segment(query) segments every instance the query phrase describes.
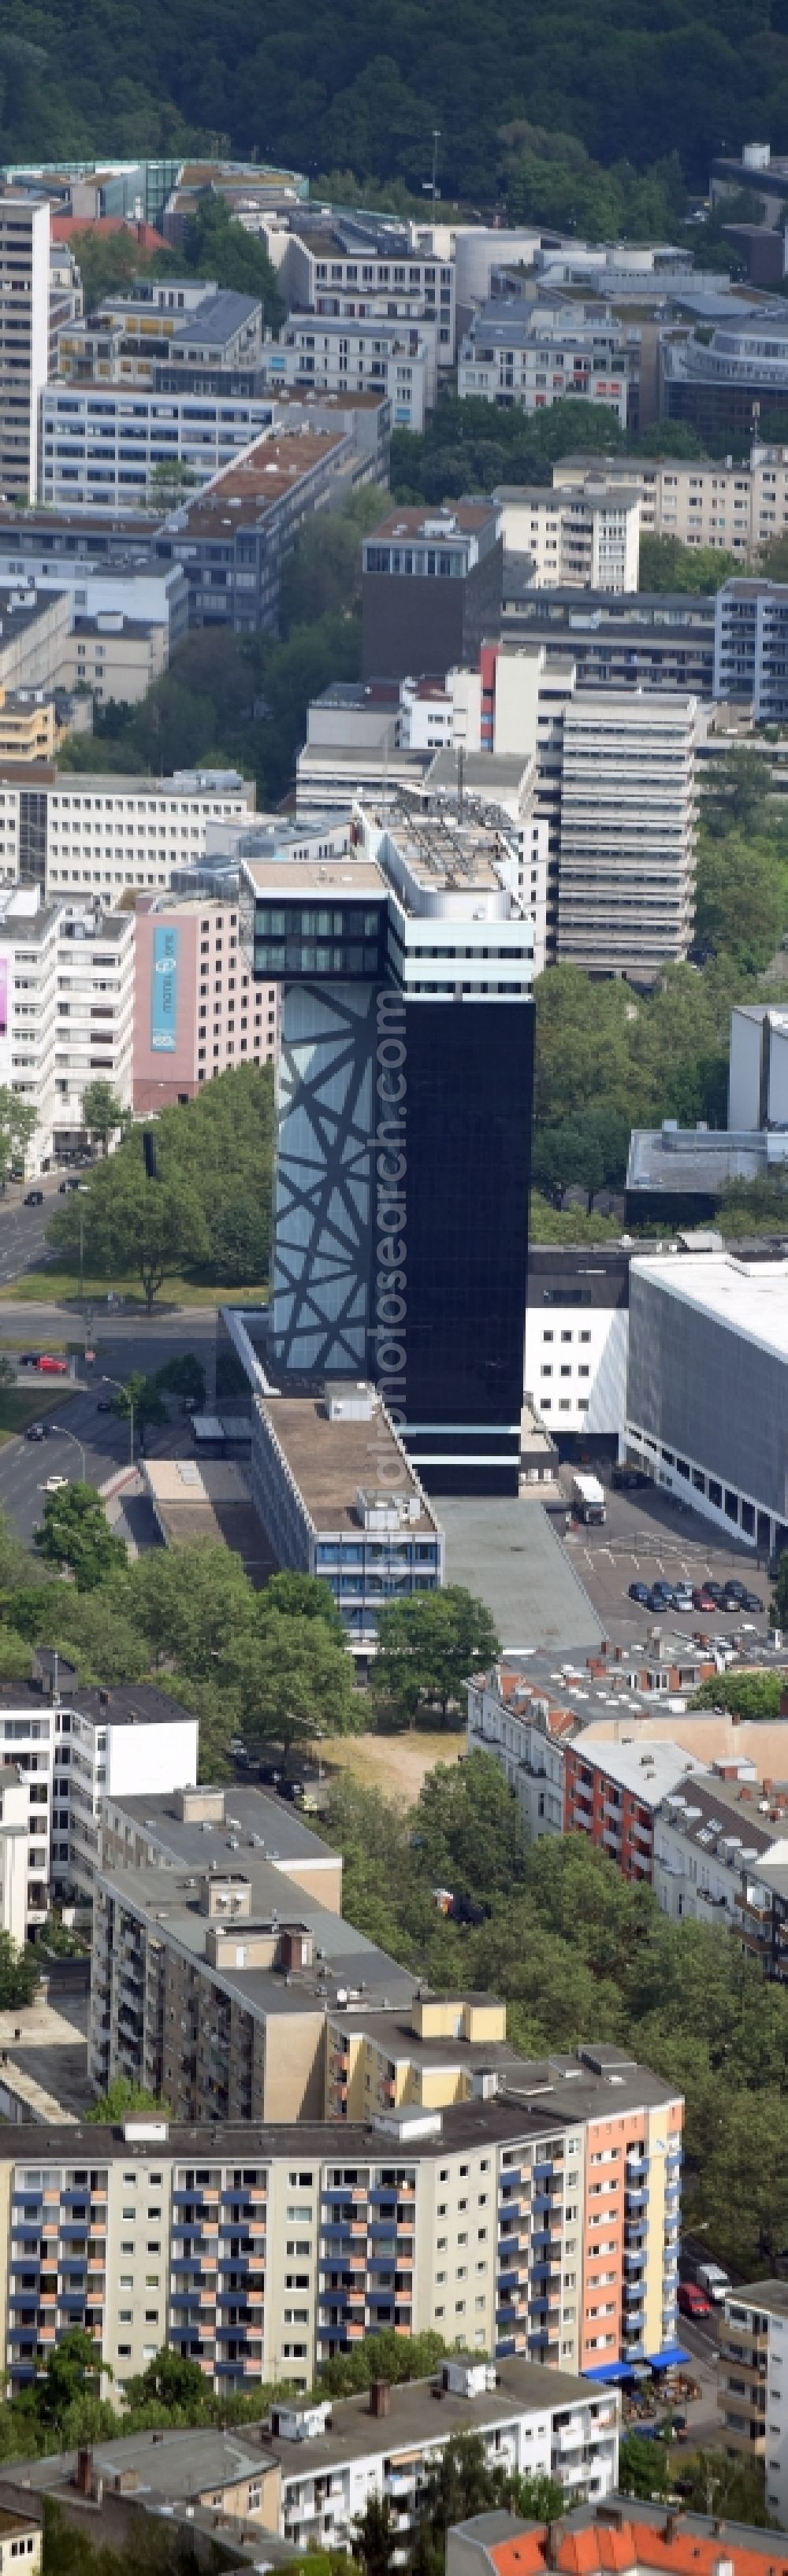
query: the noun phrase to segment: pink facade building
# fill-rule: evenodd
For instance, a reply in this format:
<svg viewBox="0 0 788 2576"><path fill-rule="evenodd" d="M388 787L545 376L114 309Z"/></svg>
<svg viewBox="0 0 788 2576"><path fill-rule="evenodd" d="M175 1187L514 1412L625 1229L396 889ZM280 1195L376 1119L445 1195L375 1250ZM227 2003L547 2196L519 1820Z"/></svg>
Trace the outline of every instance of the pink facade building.
<svg viewBox="0 0 788 2576"><path fill-rule="evenodd" d="M138 898L135 928L135 994L133 1068L133 1108L143 1114L193 1097L199 1085L213 1075L247 1060L264 1063L276 1055L278 1024L278 987L254 981L247 955L239 945L239 907L233 898L163 897Z"/></svg>

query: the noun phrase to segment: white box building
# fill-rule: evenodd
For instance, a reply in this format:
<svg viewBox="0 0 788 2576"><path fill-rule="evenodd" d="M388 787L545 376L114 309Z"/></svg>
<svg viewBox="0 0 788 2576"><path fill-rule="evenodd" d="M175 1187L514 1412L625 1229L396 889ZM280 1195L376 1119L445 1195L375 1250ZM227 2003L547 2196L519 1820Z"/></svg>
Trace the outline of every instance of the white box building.
<svg viewBox="0 0 788 2576"><path fill-rule="evenodd" d="M562 488L500 486L492 494L501 511L501 526L506 552L530 557L535 587L572 587L620 593L637 591L639 579L640 501L635 491L609 477L595 483L589 476L584 482Z"/></svg>
<svg viewBox="0 0 788 2576"><path fill-rule="evenodd" d="M73 1896L91 1899L98 1858L99 1816L102 1797L137 1792L142 1779L151 1793L195 1785L197 1772L198 1720L150 1686L132 1684L106 1691L80 1685L72 1668L48 1649L34 1650L38 1684L4 1684L0 1708L0 1814L0 1875L4 1921L19 1942L42 1926L54 1898ZM24 1879L24 1907L19 1894Z"/></svg>
<svg viewBox="0 0 788 2576"><path fill-rule="evenodd" d="M722 1530L734 1531L745 1544L771 1554L788 1547L788 1259L746 1260L726 1251L687 1252L631 1260L626 1452L644 1463L656 1479Z"/></svg>
<svg viewBox="0 0 788 2576"><path fill-rule="evenodd" d="M0 765L0 884L36 884L52 898L83 895L98 903L117 903L126 887L169 892L174 870L198 864L205 854L208 825L252 821L255 809L255 787L234 771L177 772L167 779L59 771L47 766L20 768Z"/></svg>

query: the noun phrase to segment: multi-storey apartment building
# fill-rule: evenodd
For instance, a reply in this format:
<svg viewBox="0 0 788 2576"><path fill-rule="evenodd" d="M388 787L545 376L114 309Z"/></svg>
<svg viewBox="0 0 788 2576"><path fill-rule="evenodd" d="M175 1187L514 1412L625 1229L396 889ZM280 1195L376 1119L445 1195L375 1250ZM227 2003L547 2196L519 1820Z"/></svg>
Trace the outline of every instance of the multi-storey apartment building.
<svg viewBox="0 0 788 2576"><path fill-rule="evenodd" d="M618 482L611 474L546 489L538 486L498 486L492 495L501 512L501 527L506 553L529 558L536 588L572 587L608 593L637 592L639 572L640 501L623 476Z"/></svg>
<svg viewBox="0 0 788 2576"><path fill-rule="evenodd" d="M559 961L577 964L590 973L622 974L644 985L652 983L668 962L684 958L692 941L697 804L695 777L697 706L694 698L585 690L568 702L563 720L557 950Z"/></svg>
<svg viewBox="0 0 788 2576"><path fill-rule="evenodd" d="M743 1948L759 1961L771 1981L788 1981L788 1811L776 1792L756 1779L753 1764L731 1765L732 1778L685 1778L659 1803L654 1820L653 1885L662 1910L673 1919L694 1919L731 1932Z"/></svg>
<svg viewBox="0 0 788 2576"><path fill-rule="evenodd" d="M168 891L175 871L199 863L204 856L209 825L248 822L254 814L255 788L233 771L176 772L171 778L130 777L112 780L105 774L60 772L51 765L14 763L0 768L0 883L38 888L55 901L88 896L95 904L116 902L127 887L154 892Z"/></svg>
<svg viewBox="0 0 788 2576"><path fill-rule="evenodd" d="M1 1686L0 1743L4 1765L0 1849L4 1896L3 1926L20 1941L41 1927L54 1896L91 1897L97 1861L99 1805L105 1794L121 1794L138 1780L141 1760L157 1789L196 1779L198 1721L154 1689L138 1684L101 1691L82 1684L63 1657L41 1647L34 1652L34 1681Z"/></svg>
<svg viewBox="0 0 788 2576"><path fill-rule="evenodd" d="M736 578L725 583L715 602L714 695L719 699L740 701L751 708L756 722L780 722L788 712L788 585L754 578Z"/></svg>
<svg viewBox="0 0 788 2576"><path fill-rule="evenodd" d="M447 2340L481 2354L499 2346L504 2411L491 2404L489 2422L499 2428L521 2411L512 2400L520 2369L537 2423L578 2405L585 2466L608 2478L615 2458L606 2436L616 2430L608 2392L566 2383L578 2369L572 2335L538 2387L526 2364L553 2359L539 2333L508 2381L506 2339L496 2334L497 2211L511 2218L519 2201L544 2198L545 2176L532 2166L534 2122L514 2107L478 2103L464 2112L390 2117L338 2132L329 2125L304 2123L285 2131L214 2122L187 2127L129 2119L123 2127L5 2128L0 2163L0 2242L3 2252L0 2316L7 2381L14 2391L30 2384L41 2361L68 2327L81 2323L99 2344L112 2398L122 2400L126 2382L164 2343L197 2361L216 2391L279 2379L308 2390L319 2362L343 2343L396 2321L413 2333L437 2324ZM449 2182L466 2205L473 2250L455 2243L446 2262L435 2244ZM336 2333L332 2282L337 2274L353 2274L355 2316ZM514 2179L513 2141L527 2131L527 2172ZM427 2446L440 2437L438 2409L435 2428L424 2425ZM294 2487L287 2522L297 2523Z"/></svg>
<svg viewBox="0 0 788 2576"><path fill-rule="evenodd" d="M127 913L110 914L43 899L39 886L26 886L0 896L0 1077L36 1110L36 1124L26 1152L27 1169L32 1172L83 1140L82 1094L97 1073L108 1079L125 1106L131 1103L134 923Z"/></svg>
<svg viewBox="0 0 788 2576"><path fill-rule="evenodd" d="M262 353L262 308L258 299L230 289L219 290L216 281L142 276L128 288L104 294L99 311L60 334L58 374L68 381L92 378L156 384L162 359L174 370L201 368L256 370Z"/></svg>
<svg viewBox="0 0 788 2576"><path fill-rule="evenodd" d="M764 2466L766 2503L771 2519L784 2529L788 2515L788 2281L768 2278L728 2292L720 2321L718 2403L723 2448Z"/></svg>
<svg viewBox="0 0 788 2576"><path fill-rule="evenodd" d="M6 187L0 194L0 482L5 497L24 503L37 499L39 397L47 380L49 358L50 216L48 200Z"/></svg>
<svg viewBox="0 0 788 2576"><path fill-rule="evenodd" d="M219 393L155 389L141 381L105 382L98 375L46 384L40 398L40 497L49 508L62 511L82 506L111 515L135 505L166 508L179 498L178 477L182 473L183 489L209 481L272 427L275 409L270 393L236 394L228 388Z"/></svg>
<svg viewBox="0 0 788 2576"><path fill-rule="evenodd" d="M310 208L308 220L294 211L287 234L271 226L267 243L278 269L283 293L292 312L307 311L321 318L336 317L355 306L355 317L364 320L368 304L414 298L427 325L435 331L439 368L452 367L455 359L455 265L428 240L413 239L413 228L365 215L331 217L316 223Z"/></svg>
<svg viewBox="0 0 788 2576"><path fill-rule="evenodd" d="M265 1064L277 1055L278 987L256 980L239 945L238 908L230 894L212 899L204 893L138 896L134 920L133 1099L134 1111L145 1113L193 1097L200 1084L230 1066L247 1061Z"/></svg>
<svg viewBox="0 0 788 2576"><path fill-rule="evenodd" d="M281 568L305 521L319 508L364 481L377 479L378 451L359 445L339 421L334 429L300 428L254 440L193 499L171 514L155 539L156 560L182 563L189 583L190 623L197 627L223 625L241 633L277 631Z"/></svg>
<svg viewBox="0 0 788 2576"><path fill-rule="evenodd" d="M611 1456L616 1456L626 1410L626 1373L628 1326L629 1252L618 1245L594 1246L592 1250L531 1244L525 1342L525 1385L528 1398L541 1418L550 1416L548 1427L562 1454L575 1454L578 1441L593 1435L608 1442Z"/></svg>
<svg viewBox="0 0 788 2576"><path fill-rule="evenodd" d="M709 700L713 694L714 652L714 599L707 595L592 592L583 602L581 615L575 588L540 591L525 578L517 556L505 555L501 634L513 648L522 643L544 651L548 659L573 657L579 687L681 691Z"/></svg>
<svg viewBox="0 0 788 2576"><path fill-rule="evenodd" d="M399 2385L384 2381L348 2400L288 2394L277 2397L265 2422L229 2432L203 2426L199 2431L128 2435L120 2427L109 2441L97 2441L82 2461L83 2494L111 2496L115 2531L124 2503L131 2514L131 2537L139 2538L139 2511L194 2516L194 2505L221 2509L222 2519L247 2526L244 2537L268 2544L272 2533L295 2548L351 2551L357 2517L375 2495L388 2503L399 2560L415 2538L429 2483L450 2441L475 2435L492 2467L555 2478L563 2494L605 2498L615 2482L620 2399L615 2389L595 2390L567 2371L545 2374L535 2363L513 2358L492 2367L473 2348L442 2361L433 2379ZM72 2460L25 2464L30 2484L66 2503ZM4 2480L1 2500L10 2500Z"/></svg>
<svg viewBox="0 0 788 2576"><path fill-rule="evenodd" d="M632 458L605 462L578 452L553 466L553 491L581 484L588 492L595 487L618 488L639 499L641 533L673 538L690 547L710 547L734 553L746 564L757 560L761 548L788 527L788 448L756 441L747 461Z"/></svg>
<svg viewBox="0 0 788 2576"><path fill-rule="evenodd" d="M273 395L280 386L341 397L349 390L374 392L389 399L393 425L421 433L437 395L437 361L434 325L427 326L419 317L419 307L406 301L399 315L383 304L379 311L367 307L366 318L291 313L277 341L266 346L261 379Z"/></svg>
<svg viewBox="0 0 788 2576"><path fill-rule="evenodd" d="M494 299L473 317L458 352L458 395L532 412L569 397L608 406L624 428L638 423L639 347L636 337L604 308L526 306L520 298Z"/></svg>
<svg viewBox="0 0 788 2576"><path fill-rule="evenodd" d="M106 1797L95 1913L91 2056L97 2086L121 2072L163 2094L179 2118L273 2122L271 2141L290 2161L292 2259L303 2263L304 2323L325 2353L384 2323L416 2330L429 2323L490 2348L587 2369L669 2346L674 2326L682 2103L670 2088L615 2049L580 2048L576 2057L524 2062L506 2042L504 2009L490 1996L431 1997L340 1916L341 1863L290 1811L262 1793L200 1790L166 1797ZM369 2155L360 2153L364 2119L433 2160L380 2193L370 2188ZM328 2120L326 2153L343 2164L329 2183L319 2255L311 2206L310 2122Z"/></svg>

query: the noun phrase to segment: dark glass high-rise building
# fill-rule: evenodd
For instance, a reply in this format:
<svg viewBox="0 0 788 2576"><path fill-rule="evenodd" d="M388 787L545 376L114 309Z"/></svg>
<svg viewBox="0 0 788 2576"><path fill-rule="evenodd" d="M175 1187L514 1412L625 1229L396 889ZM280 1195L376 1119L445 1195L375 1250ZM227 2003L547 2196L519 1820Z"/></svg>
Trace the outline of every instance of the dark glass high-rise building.
<svg viewBox="0 0 788 2576"><path fill-rule="evenodd" d="M255 858L251 833L242 850L247 928L257 973L282 983L271 1361L283 1383L346 1376L376 1381L427 1487L437 1492L516 1493L520 1450L533 1052L532 930L517 895L518 855L512 827L477 818L467 806L438 816L398 808L383 817L359 811L355 850L314 865Z"/></svg>

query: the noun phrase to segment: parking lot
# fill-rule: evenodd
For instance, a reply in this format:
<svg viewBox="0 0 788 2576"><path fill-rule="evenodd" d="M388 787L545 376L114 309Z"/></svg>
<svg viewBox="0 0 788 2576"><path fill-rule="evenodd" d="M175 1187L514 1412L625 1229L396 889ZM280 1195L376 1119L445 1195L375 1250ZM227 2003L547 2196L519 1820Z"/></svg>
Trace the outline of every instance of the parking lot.
<svg viewBox="0 0 788 2576"><path fill-rule="evenodd" d="M602 1471L606 1508L605 1525L594 1527L568 1520L565 1533L567 1553L612 1638L622 1640L643 1634L644 1624L661 1615L664 1623L691 1636L699 1627L731 1640L735 1634L765 1642L771 1586L763 1560L759 1567L755 1553L655 1486L621 1493L611 1490L608 1473ZM719 1609L707 1612L670 1610L660 1615L628 1599L628 1585L635 1580L650 1586L659 1580L700 1585L706 1575L722 1587L731 1577L752 1589L765 1604L762 1613L727 1614ZM569 1507L572 1471L564 1468L561 1479Z"/></svg>

